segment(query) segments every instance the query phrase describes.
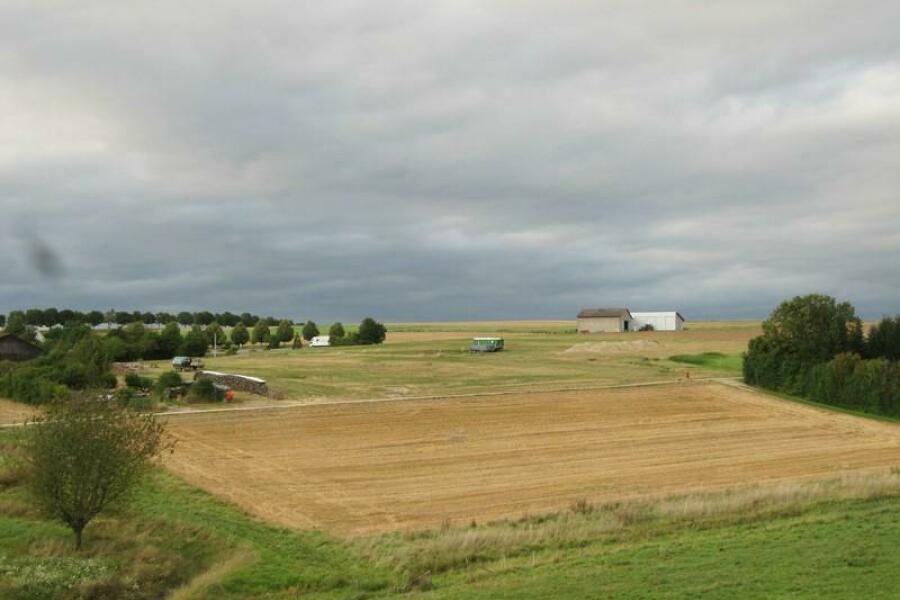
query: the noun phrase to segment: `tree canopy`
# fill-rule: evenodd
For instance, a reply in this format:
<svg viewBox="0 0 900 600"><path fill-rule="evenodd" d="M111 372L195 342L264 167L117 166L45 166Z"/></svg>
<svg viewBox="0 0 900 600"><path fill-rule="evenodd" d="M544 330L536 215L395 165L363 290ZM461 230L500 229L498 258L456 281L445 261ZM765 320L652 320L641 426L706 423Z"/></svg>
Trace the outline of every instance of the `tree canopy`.
<svg viewBox="0 0 900 600"><path fill-rule="evenodd" d="M288 320L281 320L278 325L275 336L279 342L288 342L292 340L294 336L294 329L292 323Z"/></svg>
<svg viewBox="0 0 900 600"><path fill-rule="evenodd" d="M243 322L240 322L235 325L231 331L230 338L233 343L239 346L241 346L249 341L249 333Z"/></svg>
<svg viewBox="0 0 900 600"><path fill-rule="evenodd" d="M384 325L375 321L375 320L367 316L360 324L358 332L358 339L360 344L379 344L383 342L386 336L386 329Z"/></svg>
<svg viewBox="0 0 900 600"><path fill-rule="evenodd" d="M303 338L308 341L312 340L312 338L318 336L320 333L318 328L314 321L307 321L303 327L302 332Z"/></svg>

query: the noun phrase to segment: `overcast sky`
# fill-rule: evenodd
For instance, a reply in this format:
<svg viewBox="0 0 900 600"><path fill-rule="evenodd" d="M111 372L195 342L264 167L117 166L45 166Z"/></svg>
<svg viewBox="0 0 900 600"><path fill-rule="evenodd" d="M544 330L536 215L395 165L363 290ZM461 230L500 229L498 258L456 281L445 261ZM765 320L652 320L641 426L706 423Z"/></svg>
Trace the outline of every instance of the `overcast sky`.
<svg viewBox="0 0 900 600"><path fill-rule="evenodd" d="M515 1L241 2L120 2L0 0L0 312L32 306L160 310L203 309L245 311L319 320L414 320L572 317L582 307L627 306L634 310L678 309L689 319L764 316L783 297L818 291L852 301L865 317L900 311L900 2L803 1L675 2Z"/></svg>

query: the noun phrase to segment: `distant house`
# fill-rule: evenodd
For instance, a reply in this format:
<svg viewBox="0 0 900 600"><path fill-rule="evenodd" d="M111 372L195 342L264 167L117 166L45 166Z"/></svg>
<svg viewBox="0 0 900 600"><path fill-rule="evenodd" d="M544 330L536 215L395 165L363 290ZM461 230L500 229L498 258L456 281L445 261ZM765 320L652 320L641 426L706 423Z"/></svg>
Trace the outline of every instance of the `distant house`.
<svg viewBox="0 0 900 600"><path fill-rule="evenodd" d="M310 347L326 347L330 346L330 336L316 336L311 339L309 343Z"/></svg>
<svg viewBox="0 0 900 600"><path fill-rule="evenodd" d="M41 354L41 349L35 345L13 334L5 333L0 333L0 360L23 361L35 358Z"/></svg>
<svg viewBox="0 0 900 600"><path fill-rule="evenodd" d="M598 308L594 309L585 309L578 313L577 318L577 332L584 333L624 332L632 330L633 316L627 308Z"/></svg>
<svg viewBox="0 0 900 600"><path fill-rule="evenodd" d="M662 312L635 312L631 313L634 319L633 324L634 329L637 330L646 325L651 325L655 331L682 331L685 320L679 312L675 311L664 311Z"/></svg>

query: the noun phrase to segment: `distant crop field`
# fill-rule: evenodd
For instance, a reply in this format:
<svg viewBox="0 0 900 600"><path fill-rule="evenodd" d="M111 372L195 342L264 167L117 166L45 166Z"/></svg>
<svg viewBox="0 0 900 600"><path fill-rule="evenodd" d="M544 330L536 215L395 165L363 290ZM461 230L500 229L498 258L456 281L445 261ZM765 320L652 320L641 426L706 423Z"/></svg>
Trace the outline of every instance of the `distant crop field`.
<svg viewBox="0 0 900 600"><path fill-rule="evenodd" d="M524 394L427 401L412 400L302 406L298 408L176 416L168 421L179 442L178 451L166 461L169 469L191 482L269 522L297 528L317 527L348 535L484 521L564 509L579 499L594 502L714 489L761 481L803 479L900 465L900 427L783 401L757 393L715 383L683 383L616 390Z"/></svg>

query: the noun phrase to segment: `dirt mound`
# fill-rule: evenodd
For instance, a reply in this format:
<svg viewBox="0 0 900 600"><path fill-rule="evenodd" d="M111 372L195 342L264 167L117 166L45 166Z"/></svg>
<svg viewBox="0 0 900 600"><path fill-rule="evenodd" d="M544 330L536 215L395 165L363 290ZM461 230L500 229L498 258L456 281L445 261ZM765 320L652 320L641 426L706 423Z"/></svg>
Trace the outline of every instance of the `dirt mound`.
<svg viewBox="0 0 900 600"><path fill-rule="evenodd" d="M651 340L635 340L633 341L617 341L595 342L588 342L574 345L564 351L564 353L582 353L605 354L619 354L633 352L655 348L659 346L659 342Z"/></svg>

